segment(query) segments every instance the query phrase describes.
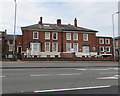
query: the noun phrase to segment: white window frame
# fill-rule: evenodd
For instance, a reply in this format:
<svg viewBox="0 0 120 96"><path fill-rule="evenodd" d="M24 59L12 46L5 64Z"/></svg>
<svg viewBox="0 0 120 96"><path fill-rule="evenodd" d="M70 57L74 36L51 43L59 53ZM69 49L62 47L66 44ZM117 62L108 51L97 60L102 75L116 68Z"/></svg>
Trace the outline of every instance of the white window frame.
<svg viewBox="0 0 120 96"><path fill-rule="evenodd" d="M71 40L71 33L66 33L66 40Z"/></svg>
<svg viewBox="0 0 120 96"><path fill-rule="evenodd" d="M73 40L78 40L78 33L73 33Z"/></svg>
<svg viewBox="0 0 120 96"><path fill-rule="evenodd" d="M48 40L50 39L50 32L45 32L45 39ZM47 35L48 35L48 36L47 37Z"/></svg>
<svg viewBox="0 0 120 96"><path fill-rule="evenodd" d="M56 32L54 32L53 31L52 35L52 39L55 40L59 39L58 38L58 33ZM54 39L53 34L54 36L54 33L56 34L56 39Z"/></svg>
<svg viewBox="0 0 120 96"><path fill-rule="evenodd" d="M50 43L51 42L45 42L45 48L45 52L50 52ZM49 50L47 50L47 49L46 46L47 47L46 44L48 43L49 45Z"/></svg>
<svg viewBox="0 0 120 96"><path fill-rule="evenodd" d="M104 44L104 38L100 38L99 40L99 44ZM101 41L102 41L102 42L101 43Z"/></svg>
<svg viewBox="0 0 120 96"><path fill-rule="evenodd" d="M33 32L33 39L38 39L39 37L39 33L37 32ZM35 38L35 33L37 33L37 38Z"/></svg>
<svg viewBox="0 0 120 96"><path fill-rule="evenodd" d="M88 45L84 46L86 45L82 46L82 52L85 53L89 53L90 51L90 46L86 46Z"/></svg>
<svg viewBox="0 0 120 96"><path fill-rule="evenodd" d="M8 39L7 44L10 44L10 40L9 41Z"/></svg>
<svg viewBox="0 0 120 96"><path fill-rule="evenodd" d="M54 42L52 44L52 52L58 52L58 43ZM54 44L56 44L56 50L54 50Z"/></svg>
<svg viewBox="0 0 120 96"><path fill-rule="evenodd" d="M107 44L110 44L110 39L105 39L105 43ZM108 40L108 43L107 42Z"/></svg>
<svg viewBox="0 0 120 96"><path fill-rule="evenodd" d="M73 43L74 52L78 52L78 43ZM77 50L75 50L75 44L77 44Z"/></svg>
<svg viewBox="0 0 120 96"><path fill-rule="evenodd" d="M71 52L71 44L72 43L66 43L66 48L66 52ZM67 49L68 45L68 44L70 44L69 46L70 48L70 50L67 50L68 48Z"/></svg>
<svg viewBox="0 0 120 96"><path fill-rule="evenodd" d="M98 47L100 48L100 52L104 52L104 47L102 46ZM103 48L103 51L101 51L101 48Z"/></svg>
<svg viewBox="0 0 120 96"><path fill-rule="evenodd" d="M106 46L106 52L110 52L111 50L110 51L110 46ZM107 48L109 48L109 51L107 51Z"/></svg>
<svg viewBox="0 0 120 96"><path fill-rule="evenodd" d="M31 46L30 47L32 52L40 52L40 43L34 43L30 43ZM35 44L37 44L37 48L38 46L37 50L34 50L34 48Z"/></svg>
<svg viewBox="0 0 120 96"><path fill-rule="evenodd" d="M83 34L83 41L88 41L88 34ZM84 37L87 36L87 38Z"/></svg>
<svg viewBox="0 0 120 96"><path fill-rule="evenodd" d="M9 45L9 51L13 51L13 45Z"/></svg>

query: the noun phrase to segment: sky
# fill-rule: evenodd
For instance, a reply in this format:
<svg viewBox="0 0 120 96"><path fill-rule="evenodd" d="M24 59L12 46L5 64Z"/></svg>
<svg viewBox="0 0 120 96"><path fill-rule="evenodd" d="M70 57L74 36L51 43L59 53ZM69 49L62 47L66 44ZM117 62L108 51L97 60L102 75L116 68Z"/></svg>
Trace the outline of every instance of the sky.
<svg viewBox="0 0 120 96"><path fill-rule="evenodd" d="M118 11L118 4L119 0L103 0L105 1L99 0L69 0L69 3L68 0L16 0L17 2L17 10L16 29L16 33L17 35L21 35L22 34L21 27L36 24L39 22L40 17L43 17L43 23L49 23L56 24L56 20L59 19L61 19L61 23L64 24L69 24L73 25L74 23L74 18L78 18L77 19L78 26L87 28L91 29L96 30L98 31L97 36L107 36L112 37L113 35L112 18L112 14L113 14ZM14 0L1 0L0 3L0 31L4 31L6 29L8 34L14 34L14 10L15 6L14 4ZM116 36L118 36L118 16L117 14L115 15L114 16L115 35Z"/></svg>

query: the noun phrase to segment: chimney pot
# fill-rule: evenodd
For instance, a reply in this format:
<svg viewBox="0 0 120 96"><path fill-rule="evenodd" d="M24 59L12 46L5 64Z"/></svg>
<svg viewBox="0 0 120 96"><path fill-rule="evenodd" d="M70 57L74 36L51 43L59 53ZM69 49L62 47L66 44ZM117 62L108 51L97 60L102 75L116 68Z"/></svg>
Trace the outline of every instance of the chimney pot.
<svg viewBox="0 0 120 96"><path fill-rule="evenodd" d="M77 19L75 17L74 22L74 26L77 27Z"/></svg>
<svg viewBox="0 0 120 96"><path fill-rule="evenodd" d="M39 25L40 24L42 24L42 17L40 17Z"/></svg>
<svg viewBox="0 0 120 96"><path fill-rule="evenodd" d="M60 26L61 24L61 19L57 19L57 25Z"/></svg>

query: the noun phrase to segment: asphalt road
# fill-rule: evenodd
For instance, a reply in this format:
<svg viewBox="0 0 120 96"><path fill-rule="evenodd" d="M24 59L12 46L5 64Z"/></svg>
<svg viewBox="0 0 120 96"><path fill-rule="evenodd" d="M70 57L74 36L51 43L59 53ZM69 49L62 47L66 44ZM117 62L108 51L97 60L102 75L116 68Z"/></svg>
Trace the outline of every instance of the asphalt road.
<svg viewBox="0 0 120 96"><path fill-rule="evenodd" d="M2 77L2 93L36 93L34 94L45 92L43 93L53 92L51 93L58 92L67 92L73 91L76 93L75 91L78 90L80 91L77 91L77 94L81 94L82 91L82 94L86 93L85 91L83 92L82 90L95 90L107 88L112 88L113 91L101 91L101 94L117 94L118 92L117 87L113 88L113 86L118 86L118 76L119 78L118 71L119 69L116 67L101 67L103 68L96 67L98 68L39 68L33 69L35 68L27 69L3 69L2 72L2 76L0 76L1 79ZM91 92L94 93L94 91ZM97 93L100 94L100 92ZM97 92L96 90L95 92Z"/></svg>
<svg viewBox="0 0 120 96"><path fill-rule="evenodd" d="M80 67L78 68L85 67L118 67L119 63L120 62L108 61L20 61L16 62L3 62L0 64L0 68L7 68L5 69L10 68L66 68L64 67L69 68L76 68Z"/></svg>

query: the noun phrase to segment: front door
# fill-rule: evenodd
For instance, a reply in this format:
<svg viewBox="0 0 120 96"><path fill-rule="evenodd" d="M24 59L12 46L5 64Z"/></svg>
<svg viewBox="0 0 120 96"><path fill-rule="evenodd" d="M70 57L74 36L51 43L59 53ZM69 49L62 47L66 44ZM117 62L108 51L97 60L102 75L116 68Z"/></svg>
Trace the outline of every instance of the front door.
<svg viewBox="0 0 120 96"><path fill-rule="evenodd" d="M21 59L22 47L20 46L18 46L17 53L17 57L20 61Z"/></svg>

